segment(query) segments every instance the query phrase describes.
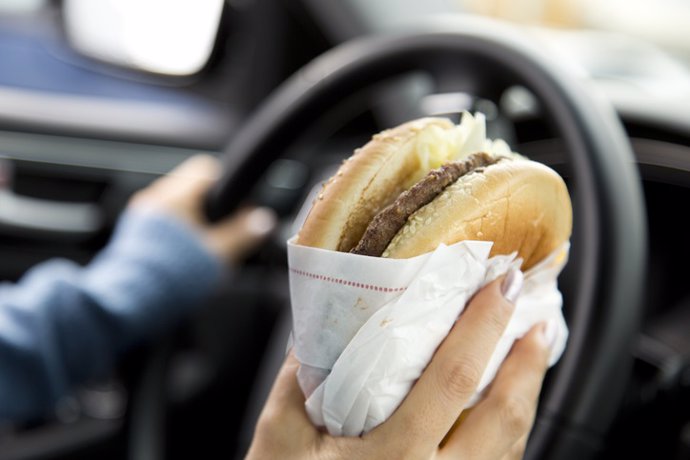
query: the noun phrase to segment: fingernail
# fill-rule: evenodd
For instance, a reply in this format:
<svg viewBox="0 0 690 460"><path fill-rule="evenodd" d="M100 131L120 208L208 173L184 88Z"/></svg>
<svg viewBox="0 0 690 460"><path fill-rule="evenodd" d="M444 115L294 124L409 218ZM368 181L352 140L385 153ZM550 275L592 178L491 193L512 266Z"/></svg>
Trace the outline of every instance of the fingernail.
<svg viewBox="0 0 690 460"><path fill-rule="evenodd" d="M260 207L251 211L247 217L246 226L250 233L261 236L269 233L274 229L276 222L276 215L271 209Z"/></svg>
<svg viewBox="0 0 690 460"><path fill-rule="evenodd" d="M553 346L557 337L558 328L558 324L556 320L552 318L542 324L541 329L541 335L542 339L548 348L554 347Z"/></svg>
<svg viewBox="0 0 690 460"><path fill-rule="evenodd" d="M501 287L501 291L505 299L509 302L514 304L522 288L523 282L523 276L522 272L518 269L513 269L508 272L503 281Z"/></svg>

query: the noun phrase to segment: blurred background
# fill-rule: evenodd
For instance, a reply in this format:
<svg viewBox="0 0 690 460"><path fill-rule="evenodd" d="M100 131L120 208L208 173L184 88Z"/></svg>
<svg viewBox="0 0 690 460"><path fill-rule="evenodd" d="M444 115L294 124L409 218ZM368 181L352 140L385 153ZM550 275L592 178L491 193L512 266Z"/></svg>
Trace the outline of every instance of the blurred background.
<svg viewBox="0 0 690 460"><path fill-rule="evenodd" d="M53 257L65 257L86 264L105 243L129 196L198 151L220 156L253 111L286 79L317 56L339 44L364 35L387 33L458 15L484 16L512 23L552 53L552 58L612 103L628 134L644 186L651 243L644 326L634 351L635 369L619 414L600 456L690 458L690 347L686 332L690 326L690 293L683 263L690 255L690 245L679 214L668 215L667 204L690 201L690 2L683 0L233 0L0 0L0 280L15 281L32 266ZM509 84L498 92L465 82L474 69L449 68L441 79L412 74L350 100L284 152L246 196L279 211L282 229L217 296L170 336L133 351L109 378L88 384L60 402L48 417L25 424L0 423L0 458L184 458L214 455L241 456L252 434L253 422L285 344L288 303L284 240L293 233L302 205L345 156L379 130L420 115L458 116L464 109L485 113L490 135L504 137L516 150L547 163L567 177L562 149L533 94L523 87Z"/></svg>

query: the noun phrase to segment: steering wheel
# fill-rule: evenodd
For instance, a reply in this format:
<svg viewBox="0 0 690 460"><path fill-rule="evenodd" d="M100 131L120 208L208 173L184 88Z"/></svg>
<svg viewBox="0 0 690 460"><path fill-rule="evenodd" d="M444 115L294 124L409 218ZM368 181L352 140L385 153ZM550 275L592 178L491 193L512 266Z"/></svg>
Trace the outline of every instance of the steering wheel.
<svg viewBox="0 0 690 460"><path fill-rule="evenodd" d="M497 95L510 85L523 85L536 96L546 118L550 121L566 147L570 186L574 204L574 225L571 260L564 276L569 280L563 294L571 333L566 353L551 373L542 396L538 417L528 445L527 458L585 459L595 456L618 408L632 362L629 352L641 319L640 297L646 257L646 225L641 187L628 141L614 110L587 90L582 83L557 66L531 42L510 27L483 20L465 19L446 24L437 24L424 31L406 32L364 38L339 46L314 60L281 86L255 113L228 146L224 160L224 174L208 199L208 216L214 220L230 212L282 151L331 108L362 89L391 77L420 70L433 74L445 63L462 64L464 81Z"/></svg>

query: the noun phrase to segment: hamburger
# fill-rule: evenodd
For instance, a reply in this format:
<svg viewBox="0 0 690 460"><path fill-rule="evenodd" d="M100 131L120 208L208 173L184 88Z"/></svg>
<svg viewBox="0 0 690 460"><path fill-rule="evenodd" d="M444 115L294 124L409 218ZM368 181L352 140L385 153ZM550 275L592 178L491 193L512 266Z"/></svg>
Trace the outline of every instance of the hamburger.
<svg viewBox="0 0 690 460"><path fill-rule="evenodd" d="M297 236L296 244L324 249L378 257L407 258L435 250L442 243L449 245L465 240L493 241L491 255L516 253L522 260L522 270L528 270L569 239L572 227L572 207L567 188L562 178L550 168L513 152L504 141L486 139L484 117L465 113L459 125L442 118L424 118L411 121L374 135L368 143L354 153L323 186Z"/></svg>

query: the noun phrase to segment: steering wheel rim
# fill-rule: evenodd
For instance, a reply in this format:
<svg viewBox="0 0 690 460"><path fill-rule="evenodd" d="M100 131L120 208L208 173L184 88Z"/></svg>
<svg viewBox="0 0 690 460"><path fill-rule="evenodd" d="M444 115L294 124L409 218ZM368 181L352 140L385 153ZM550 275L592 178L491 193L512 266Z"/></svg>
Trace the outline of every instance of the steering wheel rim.
<svg viewBox="0 0 690 460"><path fill-rule="evenodd" d="M554 63L521 34L511 27L486 20L460 19L447 23L433 23L426 29L358 39L335 48L313 61L283 84L254 114L227 148L224 160L225 173L209 195L207 210L209 218L216 219L227 214L237 205L279 152L331 106L354 92L381 80L412 70L430 69L438 59L461 59L498 69L533 92L563 138L577 188L577 198L574 202L575 230L582 237L572 247L578 266L569 344L542 398L538 420L535 424L527 454L527 458L585 458L593 456L607 431L620 401L632 361L629 351L641 320L641 290L646 258L646 226L643 197L630 146L614 110Z"/></svg>

